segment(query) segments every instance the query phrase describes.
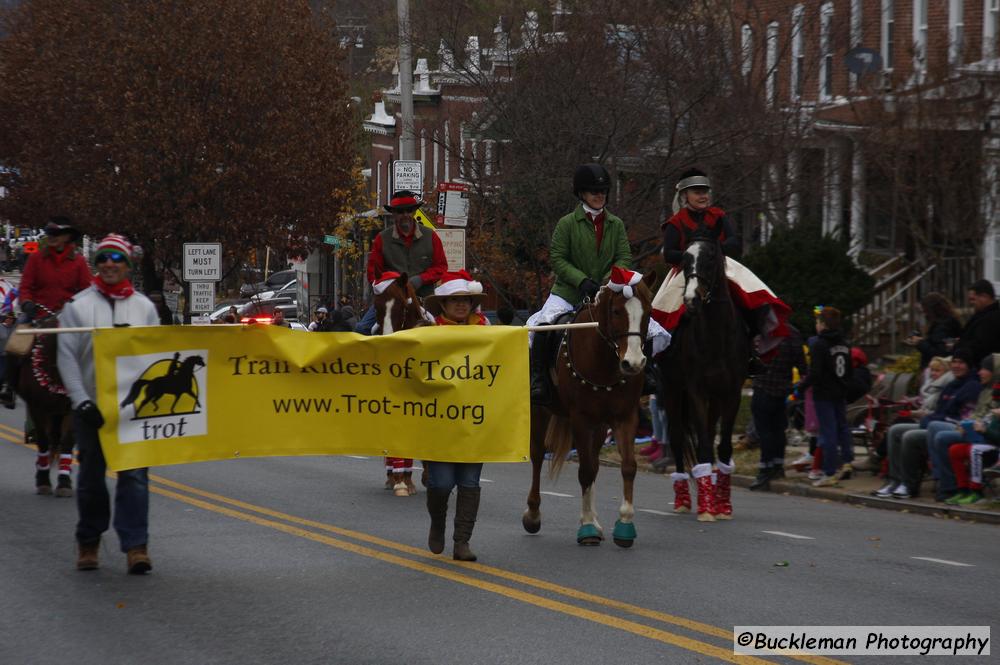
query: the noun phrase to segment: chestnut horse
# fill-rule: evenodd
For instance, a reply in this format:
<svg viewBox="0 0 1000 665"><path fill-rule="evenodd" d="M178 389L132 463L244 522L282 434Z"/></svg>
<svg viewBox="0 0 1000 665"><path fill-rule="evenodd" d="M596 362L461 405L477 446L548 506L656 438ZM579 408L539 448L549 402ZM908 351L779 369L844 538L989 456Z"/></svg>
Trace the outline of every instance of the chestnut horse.
<svg viewBox="0 0 1000 665"><path fill-rule="evenodd" d="M374 300L376 319L380 335L390 334L394 332L432 324L432 320L422 306L413 286L409 283L406 272L402 274L380 293L375 295ZM412 480L412 459L397 458L386 456L386 489L392 489L396 496L408 496L416 494L417 490Z"/></svg>
<svg viewBox="0 0 1000 665"><path fill-rule="evenodd" d="M28 354L20 359L20 367L14 389L25 402L30 418L34 422L37 451L35 487L38 494L48 495L53 494L50 477L50 466L58 460L60 471L55 492L56 497L71 497L73 493L70 473L74 443L72 431L71 405L57 368L57 350L56 335L37 334ZM54 315L35 323L38 328L55 327L57 323Z"/></svg>
<svg viewBox="0 0 1000 665"><path fill-rule="evenodd" d="M683 264L685 314L673 337L671 347L657 358L662 376L671 378L671 382L664 382L663 402L667 416L669 439L677 469L674 475L675 512L689 512L691 505L686 464L695 477L698 502L698 521L731 519L732 434L748 369L749 341L742 316L731 296L725 270L726 259L718 238L710 229L693 232L685 252ZM717 451L719 462L714 485L712 481L713 446L718 431L720 435Z"/></svg>
<svg viewBox="0 0 1000 665"><path fill-rule="evenodd" d="M553 372L555 387L552 403L546 407L532 406L530 452L532 463L532 481L522 522L526 531L536 534L541 528L540 501L540 473L547 448L552 453L551 476L557 476L570 448L577 448L579 459L578 479L582 492L582 507L577 542L582 545L599 545L603 538L603 530L597 518L594 483L599 469L599 453L609 426L612 430L621 458L623 497L613 534L614 543L622 547L631 547L635 539L633 488L636 466L634 447L646 359L642 351L648 328L655 273L650 273L631 289L632 298L605 286L601 288L594 302L585 304L576 314L573 323L598 322L597 328L570 329L563 334ZM537 337L534 343L545 343Z"/></svg>

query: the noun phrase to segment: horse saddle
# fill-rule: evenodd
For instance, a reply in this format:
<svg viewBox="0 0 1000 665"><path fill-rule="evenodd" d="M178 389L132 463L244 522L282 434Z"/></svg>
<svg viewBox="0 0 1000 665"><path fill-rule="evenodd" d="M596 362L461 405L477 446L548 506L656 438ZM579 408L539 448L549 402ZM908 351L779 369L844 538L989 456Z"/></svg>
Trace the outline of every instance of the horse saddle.
<svg viewBox="0 0 1000 665"><path fill-rule="evenodd" d="M17 325L7 341L5 348L5 352L18 356L23 357L28 355L35 341L35 333L17 332L25 330L33 330L33 327L28 323L22 323Z"/></svg>

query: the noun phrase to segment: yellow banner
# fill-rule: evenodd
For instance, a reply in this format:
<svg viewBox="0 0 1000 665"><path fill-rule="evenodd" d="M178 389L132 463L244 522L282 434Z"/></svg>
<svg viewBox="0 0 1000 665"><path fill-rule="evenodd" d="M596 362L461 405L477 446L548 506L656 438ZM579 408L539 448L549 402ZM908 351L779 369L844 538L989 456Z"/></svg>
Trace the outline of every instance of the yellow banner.
<svg viewBox="0 0 1000 665"><path fill-rule="evenodd" d="M389 455L429 460L465 462L511 462L528 460L530 419L526 331L515 327L448 326L419 328L383 337L369 337L348 333L311 333L273 326L219 327L103 328L94 332L98 405L107 420L99 435L110 470L246 457L326 454Z"/></svg>

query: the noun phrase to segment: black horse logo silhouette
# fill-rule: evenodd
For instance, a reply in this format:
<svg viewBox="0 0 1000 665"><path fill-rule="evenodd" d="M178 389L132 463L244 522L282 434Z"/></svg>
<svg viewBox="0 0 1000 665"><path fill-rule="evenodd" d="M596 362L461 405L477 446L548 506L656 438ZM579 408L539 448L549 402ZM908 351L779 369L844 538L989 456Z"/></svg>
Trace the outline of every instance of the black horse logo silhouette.
<svg viewBox="0 0 1000 665"><path fill-rule="evenodd" d="M195 372L197 368L206 366L201 355L191 355L180 361L180 353L175 353L171 360L164 359L156 361L144 370L139 378L132 385L126 397L120 404L122 409L132 403L134 410L133 420L154 417L199 413L202 406L199 400L199 387ZM159 400L167 395L173 396L173 401L168 411L160 412Z"/></svg>

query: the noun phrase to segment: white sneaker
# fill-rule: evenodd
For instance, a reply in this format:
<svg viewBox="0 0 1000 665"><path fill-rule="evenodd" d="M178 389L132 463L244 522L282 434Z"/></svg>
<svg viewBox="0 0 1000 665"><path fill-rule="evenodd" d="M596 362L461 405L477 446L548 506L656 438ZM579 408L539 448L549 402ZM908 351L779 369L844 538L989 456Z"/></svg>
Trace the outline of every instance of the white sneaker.
<svg viewBox="0 0 1000 665"><path fill-rule="evenodd" d="M821 477L811 484L815 487L824 487L837 486L839 479L837 475L821 475Z"/></svg>
<svg viewBox="0 0 1000 665"><path fill-rule="evenodd" d="M813 456L807 452L805 452L798 458L791 463L791 466L795 468L805 467L811 465L813 460Z"/></svg>
<svg viewBox="0 0 1000 665"><path fill-rule="evenodd" d="M822 478L823 474L821 470L817 469L810 469L806 477L810 480L818 480Z"/></svg>
<svg viewBox="0 0 1000 665"><path fill-rule="evenodd" d="M891 494L893 498L907 499L911 498L911 494L909 490L905 484L901 483L894 489L893 489Z"/></svg>
<svg viewBox="0 0 1000 665"><path fill-rule="evenodd" d="M894 481L888 481L884 486L873 492L874 496L883 498L887 498L891 497L894 489L896 489L897 485Z"/></svg>

